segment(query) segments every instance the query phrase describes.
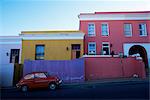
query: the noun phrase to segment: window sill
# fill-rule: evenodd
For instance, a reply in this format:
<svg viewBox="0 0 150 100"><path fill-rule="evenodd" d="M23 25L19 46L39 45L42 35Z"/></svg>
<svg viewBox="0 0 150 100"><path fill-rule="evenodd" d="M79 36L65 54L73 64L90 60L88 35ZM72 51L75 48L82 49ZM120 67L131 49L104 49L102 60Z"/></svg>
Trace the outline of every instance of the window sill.
<svg viewBox="0 0 150 100"><path fill-rule="evenodd" d="M133 36L126 36L124 37L130 38Z"/></svg>
<svg viewBox="0 0 150 100"><path fill-rule="evenodd" d="M87 35L87 37L95 37L97 35Z"/></svg>
<svg viewBox="0 0 150 100"><path fill-rule="evenodd" d="M104 37L109 37L109 35L107 36L101 36Z"/></svg>
<svg viewBox="0 0 150 100"><path fill-rule="evenodd" d="M149 35L140 35L140 37L147 37Z"/></svg>

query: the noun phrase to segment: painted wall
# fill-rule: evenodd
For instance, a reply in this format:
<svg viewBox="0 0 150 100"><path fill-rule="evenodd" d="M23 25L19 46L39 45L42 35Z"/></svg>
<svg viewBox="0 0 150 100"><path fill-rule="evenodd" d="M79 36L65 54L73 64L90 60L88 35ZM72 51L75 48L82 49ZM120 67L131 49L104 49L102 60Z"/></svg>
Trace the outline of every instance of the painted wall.
<svg viewBox="0 0 150 100"><path fill-rule="evenodd" d="M97 54L101 54L100 53L102 46L102 42L110 42L112 45L111 50L115 51L116 54L120 53L118 52L123 52L123 43L150 43L150 34L149 36L150 32L150 20L80 20L80 30L85 33L85 43L84 48L85 48L84 52L87 53L88 53L88 42L96 42L97 52ZM148 36L140 37L139 34L138 24L141 23L146 23L147 25L147 30ZM125 37L124 34L124 23L131 23L132 25L132 37ZM108 23L109 27L109 35L108 37L104 36L101 35L101 24L105 22ZM92 37L88 37L88 23L93 23L95 24L95 28L96 36Z"/></svg>
<svg viewBox="0 0 150 100"><path fill-rule="evenodd" d="M85 64L84 59L85 58L79 58L81 59L65 60L25 60L24 64L23 75L27 75L25 74L33 72L39 71L37 72L42 71L47 72L51 75L55 75L57 76L65 82L69 83L72 82L83 82L85 78L84 69Z"/></svg>
<svg viewBox="0 0 150 100"><path fill-rule="evenodd" d="M0 52L0 64L6 64L10 63L11 49L20 49L19 60L19 64L21 62L21 58L22 46L22 41L20 37L15 37L11 36L13 37L10 36L6 37L8 36L4 37L6 36L2 37L4 36L0 37L0 49L1 47ZM7 55L8 52L8 57Z"/></svg>
<svg viewBox="0 0 150 100"><path fill-rule="evenodd" d="M13 84L14 67L14 64L12 63L10 63L11 49L20 49L19 59L19 63L21 62L21 58L22 46L22 39L20 37L16 36L0 36L0 76L1 86L5 87L10 86L14 85ZM8 56L7 54L8 52Z"/></svg>
<svg viewBox="0 0 150 100"><path fill-rule="evenodd" d="M22 43L22 60L21 62L23 63L25 59L35 60L35 46L40 44L44 44L45 46L45 52L44 59L47 60L70 60L71 58L71 44L80 44L81 46L81 57L83 54L83 40L81 39L79 40L23 40ZM69 50L66 49L68 46Z"/></svg>
<svg viewBox="0 0 150 100"><path fill-rule="evenodd" d="M0 86L5 87L12 86L13 84L13 80L14 68L14 64L10 63L11 64L0 64Z"/></svg>
<svg viewBox="0 0 150 100"><path fill-rule="evenodd" d="M0 50L0 64L6 64L10 63L11 49L20 49L19 58L19 63L21 63L21 51L22 47L20 43L19 45L17 44L2 44L4 45L0 44L1 49ZM8 57L7 54L6 53L8 53Z"/></svg>
<svg viewBox="0 0 150 100"><path fill-rule="evenodd" d="M140 78L145 78L145 70L144 63L142 61L136 60L135 59L135 58L128 57L128 58L110 57L96 57L92 56L94 57L85 57L85 79L88 80L95 80L109 78L115 78L128 77L132 77L134 73L135 74L138 74Z"/></svg>

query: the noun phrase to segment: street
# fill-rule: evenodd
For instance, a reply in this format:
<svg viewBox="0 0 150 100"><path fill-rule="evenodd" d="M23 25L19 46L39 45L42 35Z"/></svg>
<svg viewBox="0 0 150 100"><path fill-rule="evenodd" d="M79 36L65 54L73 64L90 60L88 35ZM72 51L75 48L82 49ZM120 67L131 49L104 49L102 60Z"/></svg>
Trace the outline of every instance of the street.
<svg viewBox="0 0 150 100"><path fill-rule="evenodd" d="M145 99L149 99L149 81L137 82L133 82L134 81L130 82L112 83L100 83L87 85L69 86L63 86L63 85L58 89L55 91L51 91L47 89L37 90L32 90L26 93L23 93L19 91L15 88L11 89L3 89L1 90L1 94L2 100L5 99L32 99L36 98L41 99L54 99L52 98L59 99L63 99L61 98L67 99L65 98L72 99L72 98L79 99L94 99L92 98L99 99L140 99L141 100Z"/></svg>

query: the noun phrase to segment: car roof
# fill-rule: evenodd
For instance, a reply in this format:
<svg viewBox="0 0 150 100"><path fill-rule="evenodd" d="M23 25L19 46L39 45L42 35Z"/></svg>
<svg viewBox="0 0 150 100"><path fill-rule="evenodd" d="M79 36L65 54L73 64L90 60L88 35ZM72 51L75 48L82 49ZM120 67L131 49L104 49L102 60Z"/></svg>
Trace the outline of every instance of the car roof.
<svg viewBox="0 0 150 100"><path fill-rule="evenodd" d="M31 74L42 73L48 73L46 72L43 71L39 72L32 72L25 75Z"/></svg>

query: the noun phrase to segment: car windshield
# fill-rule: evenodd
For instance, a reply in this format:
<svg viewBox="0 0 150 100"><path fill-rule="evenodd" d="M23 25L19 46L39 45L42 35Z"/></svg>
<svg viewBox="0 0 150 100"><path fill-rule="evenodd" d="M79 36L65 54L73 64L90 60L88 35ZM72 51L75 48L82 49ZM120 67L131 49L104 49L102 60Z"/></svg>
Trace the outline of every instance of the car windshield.
<svg viewBox="0 0 150 100"><path fill-rule="evenodd" d="M46 72L44 73L48 78L49 74L49 73Z"/></svg>

